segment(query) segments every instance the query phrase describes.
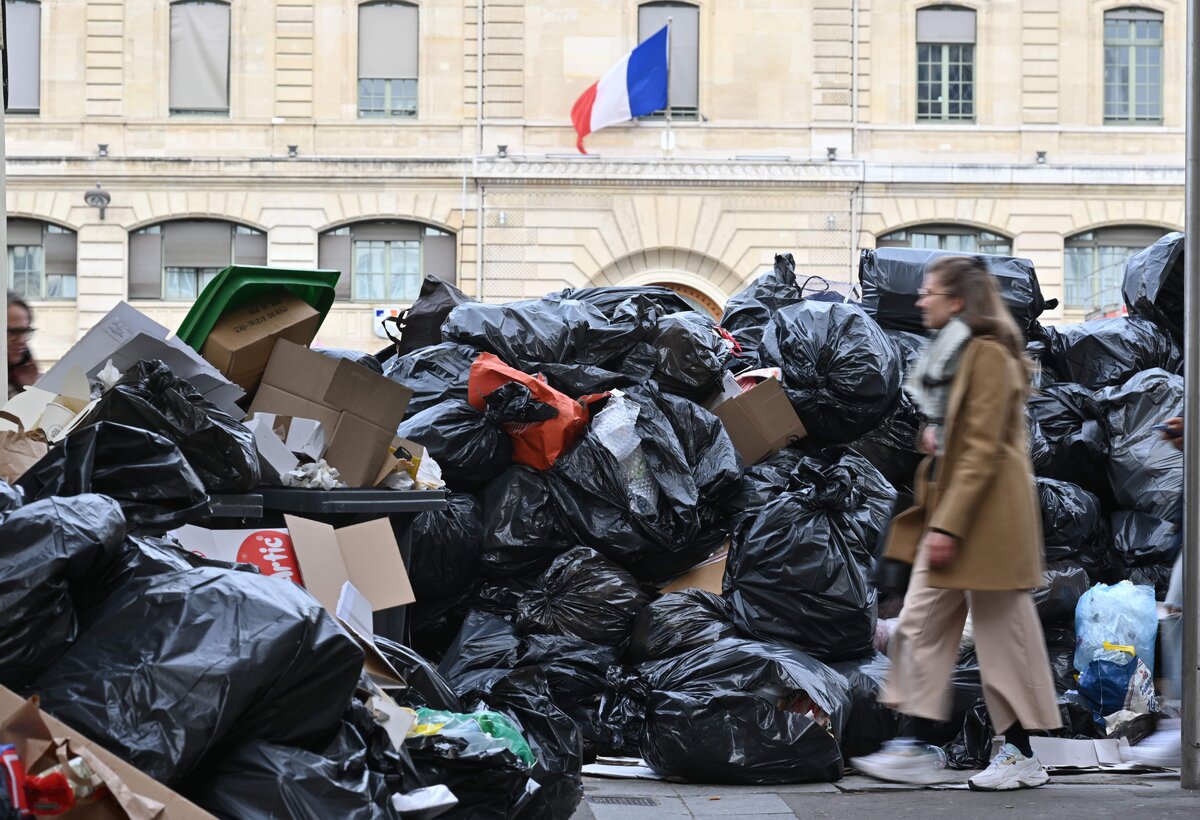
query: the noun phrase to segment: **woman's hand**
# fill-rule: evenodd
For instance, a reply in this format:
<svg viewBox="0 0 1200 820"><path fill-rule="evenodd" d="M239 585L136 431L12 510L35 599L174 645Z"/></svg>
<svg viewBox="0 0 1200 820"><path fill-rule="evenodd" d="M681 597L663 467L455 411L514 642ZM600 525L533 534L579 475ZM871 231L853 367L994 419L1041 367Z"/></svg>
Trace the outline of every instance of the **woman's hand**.
<svg viewBox="0 0 1200 820"><path fill-rule="evenodd" d="M935 455L937 446L936 433L936 429L934 425L926 425L922 430L919 439L919 448L920 452L930 455Z"/></svg>
<svg viewBox="0 0 1200 820"><path fill-rule="evenodd" d="M1184 422L1182 417L1174 417L1169 419L1165 423L1169 431L1160 434L1160 437L1170 442L1177 449L1182 450L1184 442L1183 433L1183 426Z"/></svg>
<svg viewBox="0 0 1200 820"><path fill-rule="evenodd" d="M951 563L956 556L959 538L942 532L928 531L924 537L923 542L928 555L928 561L931 568L941 568Z"/></svg>

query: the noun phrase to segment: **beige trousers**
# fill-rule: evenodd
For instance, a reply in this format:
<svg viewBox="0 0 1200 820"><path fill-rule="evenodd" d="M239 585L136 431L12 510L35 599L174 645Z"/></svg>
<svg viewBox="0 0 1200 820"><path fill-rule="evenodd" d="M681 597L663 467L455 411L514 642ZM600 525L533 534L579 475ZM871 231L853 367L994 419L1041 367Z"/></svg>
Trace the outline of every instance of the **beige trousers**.
<svg viewBox="0 0 1200 820"><path fill-rule="evenodd" d="M949 684L959 653L959 644L967 613L971 613L985 700L992 725L1000 733L1018 721L1025 730L1050 730L1062 726L1043 634L1031 593L1025 590L997 591L969 591L929 587L927 559L923 549L918 555L896 629L890 644L891 669L880 701L891 708L915 717L946 722L951 716L952 702Z"/></svg>

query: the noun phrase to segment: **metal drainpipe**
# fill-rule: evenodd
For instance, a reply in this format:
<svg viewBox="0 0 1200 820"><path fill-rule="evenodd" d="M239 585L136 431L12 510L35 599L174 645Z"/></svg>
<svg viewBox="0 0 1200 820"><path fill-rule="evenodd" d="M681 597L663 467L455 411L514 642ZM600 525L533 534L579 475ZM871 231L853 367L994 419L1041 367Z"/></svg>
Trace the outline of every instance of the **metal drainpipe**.
<svg viewBox="0 0 1200 820"><path fill-rule="evenodd" d="M476 134L477 140L476 155L483 155L483 116L484 50L485 0L477 0L477 102L476 106L477 112Z"/></svg>

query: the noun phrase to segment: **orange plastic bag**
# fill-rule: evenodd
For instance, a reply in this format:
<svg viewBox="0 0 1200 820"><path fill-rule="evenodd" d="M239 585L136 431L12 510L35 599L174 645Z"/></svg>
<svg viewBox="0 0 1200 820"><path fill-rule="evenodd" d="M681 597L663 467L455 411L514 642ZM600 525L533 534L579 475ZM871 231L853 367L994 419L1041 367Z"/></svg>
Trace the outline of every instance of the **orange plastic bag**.
<svg viewBox="0 0 1200 820"><path fill-rule="evenodd" d="M505 384L517 382L527 387L535 399L551 406L559 413L556 417L543 422L504 424L513 442L513 461L540 470L549 470L560 455L567 451L585 432L590 418L590 405L608 396L608 393L591 394L575 400L548 385L542 375L534 376L510 367L492 353L482 353L471 366L468 383L468 401L476 409L485 412L487 408L485 397Z"/></svg>

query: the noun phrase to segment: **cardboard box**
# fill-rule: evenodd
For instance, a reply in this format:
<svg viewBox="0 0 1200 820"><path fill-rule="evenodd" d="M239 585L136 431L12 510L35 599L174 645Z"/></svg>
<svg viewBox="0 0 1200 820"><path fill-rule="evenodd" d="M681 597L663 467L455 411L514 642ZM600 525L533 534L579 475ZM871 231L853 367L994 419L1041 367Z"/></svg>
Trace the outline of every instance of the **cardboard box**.
<svg viewBox="0 0 1200 820"><path fill-rule="evenodd" d="M752 465L769 454L805 437L806 431L778 380L771 378L763 381L751 388L710 408L715 415L721 419L736 449L746 465Z"/></svg>
<svg viewBox="0 0 1200 820"><path fill-rule="evenodd" d="M284 339L300 345L311 344L321 323L322 316L304 300L283 288L278 288L222 315L207 338L201 350L201 355L229 379L249 392L258 387L277 339Z"/></svg>
<svg viewBox="0 0 1200 820"><path fill-rule="evenodd" d="M407 388L351 361L331 359L283 339L276 342L250 411L312 419L320 422L325 431L327 444L324 459L339 471L342 479L351 487L374 486L389 455L388 449L413 393Z"/></svg>
<svg viewBox="0 0 1200 820"><path fill-rule="evenodd" d="M666 584L660 589L661 594L693 588L701 589L718 595L722 594L722 586L726 568L729 546L727 541L725 546L707 559Z"/></svg>
<svg viewBox="0 0 1200 820"><path fill-rule="evenodd" d="M257 448L261 456L282 476L299 466L301 455L308 461L315 461L322 458L326 447L324 430L320 422L310 419L300 419L264 413L251 416L244 424L254 434Z"/></svg>
<svg viewBox="0 0 1200 820"><path fill-rule="evenodd" d="M54 717L38 709L36 697L28 701L0 685L0 743L14 745L29 771L36 774L57 763L56 752L66 744L69 755L83 757L106 784L113 783L121 794L120 801L111 793L92 803L80 806L58 816L67 820L215 820L213 816Z"/></svg>

